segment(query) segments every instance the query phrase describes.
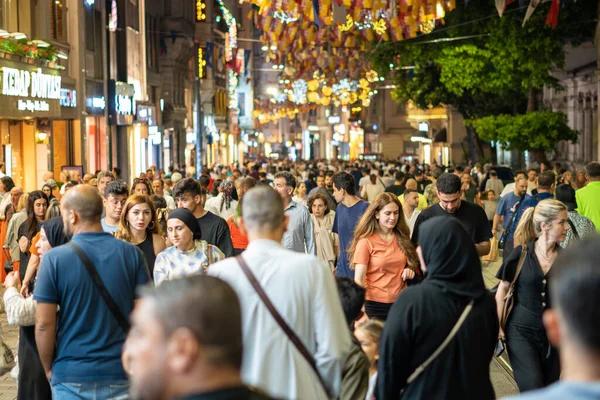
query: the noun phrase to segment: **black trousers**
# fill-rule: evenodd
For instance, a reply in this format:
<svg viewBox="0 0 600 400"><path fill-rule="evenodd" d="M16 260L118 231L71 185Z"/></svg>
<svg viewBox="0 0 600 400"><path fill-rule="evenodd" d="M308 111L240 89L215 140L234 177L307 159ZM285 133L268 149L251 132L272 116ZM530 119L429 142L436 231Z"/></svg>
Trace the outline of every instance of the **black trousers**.
<svg viewBox="0 0 600 400"><path fill-rule="evenodd" d="M533 329L530 327L509 321L506 334L506 345L515 380L521 393L545 387L559 380L560 374L560 364L557 350L551 347L543 330Z"/></svg>
<svg viewBox="0 0 600 400"><path fill-rule="evenodd" d="M367 315L370 319L377 319L382 321L386 321L388 315L390 310L393 303L384 303L366 300L365 303L365 311Z"/></svg>

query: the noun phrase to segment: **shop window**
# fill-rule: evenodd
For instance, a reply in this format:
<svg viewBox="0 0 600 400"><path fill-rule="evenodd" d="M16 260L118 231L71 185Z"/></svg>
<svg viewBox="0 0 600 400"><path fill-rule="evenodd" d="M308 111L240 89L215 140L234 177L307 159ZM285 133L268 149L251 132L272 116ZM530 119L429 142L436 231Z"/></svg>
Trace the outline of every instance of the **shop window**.
<svg viewBox="0 0 600 400"><path fill-rule="evenodd" d="M66 0L50 0L51 20L51 34L52 38L59 41L65 42L67 41L66 32L67 10L66 5Z"/></svg>

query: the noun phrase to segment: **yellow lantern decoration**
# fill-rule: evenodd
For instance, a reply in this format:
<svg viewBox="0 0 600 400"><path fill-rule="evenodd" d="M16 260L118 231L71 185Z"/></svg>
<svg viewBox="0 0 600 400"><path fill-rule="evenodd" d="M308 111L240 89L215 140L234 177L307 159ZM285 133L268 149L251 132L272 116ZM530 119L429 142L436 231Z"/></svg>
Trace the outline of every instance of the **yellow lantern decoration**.
<svg viewBox="0 0 600 400"><path fill-rule="evenodd" d="M311 91L307 93L307 98L309 102L313 103L317 102L318 98L318 94L316 92L312 91Z"/></svg>
<svg viewBox="0 0 600 400"><path fill-rule="evenodd" d="M358 96L356 92L352 92L351 94L350 92L350 101L349 99L350 104L351 104L355 103L358 99Z"/></svg>
<svg viewBox="0 0 600 400"><path fill-rule="evenodd" d="M332 88L328 86L324 86L322 89L322 93L326 96L328 97L331 96L332 92Z"/></svg>
<svg viewBox="0 0 600 400"><path fill-rule="evenodd" d="M329 97L323 97L321 100L321 104L325 106L329 106L331 102L331 98Z"/></svg>
<svg viewBox="0 0 600 400"><path fill-rule="evenodd" d="M368 89L369 87L369 81L367 79L363 78L361 78L359 82L360 87L364 89Z"/></svg>
<svg viewBox="0 0 600 400"><path fill-rule="evenodd" d="M370 99L366 98L368 99L366 99L362 101L362 105L365 107L369 107L370 105Z"/></svg>
<svg viewBox="0 0 600 400"><path fill-rule="evenodd" d="M307 86L308 90L313 92L318 90L319 84L319 82L315 79L308 81Z"/></svg>

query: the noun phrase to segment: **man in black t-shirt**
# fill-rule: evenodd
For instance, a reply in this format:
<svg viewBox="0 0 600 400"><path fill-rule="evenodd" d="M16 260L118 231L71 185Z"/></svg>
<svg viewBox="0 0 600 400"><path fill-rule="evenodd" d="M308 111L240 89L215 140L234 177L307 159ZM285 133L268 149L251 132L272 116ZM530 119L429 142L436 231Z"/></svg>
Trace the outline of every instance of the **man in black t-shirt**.
<svg viewBox="0 0 600 400"><path fill-rule="evenodd" d="M423 211L418 217L413 231L412 240L416 246L418 243L419 227L424 221L437 216L451 216L460 220L471 237L480 256L488 254L490 250L491 229L487 217L483 208L473 203L465 201L461 201L461 180L458 176L448 173L443 173L437 181L436 186L436 192L440 202L431 206Z"/></svg>
<svg viewBox="0 0 600 400"><path fill-rule="evenodd" d="M403 195L404 191L406 190L405 183L405 174L400 171L395 174L395 181L393 185L388 186L385 190L385 192L391 193L397 196L399 196Z"/></svg>
<svg viewBox="0 0 600 400"><path fill-rule="evenodd" d="M429 179L427 179L422 170L416 170L415 173L415 178L417 182L417 189L420 194L424 194L424 191L427 186L432 183Z"/></svg>

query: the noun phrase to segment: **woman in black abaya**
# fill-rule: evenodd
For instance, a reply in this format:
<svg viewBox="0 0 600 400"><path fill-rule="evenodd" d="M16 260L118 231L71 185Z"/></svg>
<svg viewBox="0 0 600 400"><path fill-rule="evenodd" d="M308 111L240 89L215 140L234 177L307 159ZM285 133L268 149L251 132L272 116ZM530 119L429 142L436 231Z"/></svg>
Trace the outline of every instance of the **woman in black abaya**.
<svg viewBox="0 0 600 400"><path fill-rule="evenodd" d="M377 399L396 399L404 388L403 399L494 399L494 391L490 380L489 367L495 348L499 329L494 298L485 288L479 258L472 240L459 221L454 218L436 217L425 222L420 229L418 254L426 275L422 284L408 288L401 292L389 313L380 344L380 359L378 363ZM442 352L413 383L407 385L407 379L445 340L467 306L473 300L473 307L456 335Z"/></svg>

